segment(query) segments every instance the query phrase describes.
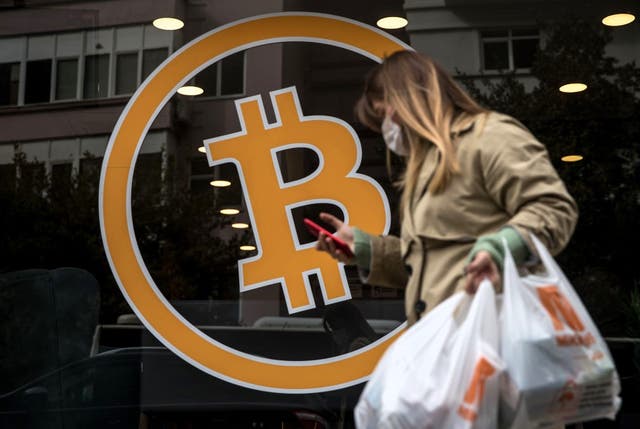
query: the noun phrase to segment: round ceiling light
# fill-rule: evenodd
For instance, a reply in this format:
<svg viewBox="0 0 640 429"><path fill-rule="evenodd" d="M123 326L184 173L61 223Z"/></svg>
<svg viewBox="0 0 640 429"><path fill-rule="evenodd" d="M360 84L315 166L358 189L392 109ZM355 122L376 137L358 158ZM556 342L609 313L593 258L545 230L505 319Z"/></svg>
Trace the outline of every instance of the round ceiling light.
<svg viewBox="0 0 640 429"><path fill-rule="evenodd" d="M574 162L581 161L583 158L583 156L579 155L567 155L565 156L564 156L560 159L564 162Z"/></svg>
<svg viewBox="0 0 640 429"><path fill-rule="evenodd" d="M197 150L202 153L206 153L206 148L203 146L199 146Z"/></svg>
<svg viewBox="0 0 640 429"><path fill-rule="evenodd" d="M569 84L562 85L559 89L559 91L566 93L574 93L581 92L587 89L587 85L583 83L567 83Z"/></svg>
<svg viewBox="0 0 640 429"><path fill-rule="evenodd" d="M256 250L256 247L252 245L242 245L241 247L240 245L240 250L247 251L251 251Z"/></svg>
<svg viewBox="0 0 640 429"><path fill-rule="evenodd" d="M602 19L602 23L607 26L621 26L629 24L635 20L635 16L631 14L625 13L620 13L616 14L612 14Z"/></svg>
<svg viewBox="0 0 640 429"><path fill-rule="evenodd" d="M183 86L177 90L178 93L182 95L191 96L195 96L203 94L204 90L202 88L195 86Z"/></svg>
<svg viewBox="0 0 640 429"><path fill-rule="evenodd" d="M407 26L408 22L406 18L395 16L390 16L379 19L376 24L379 28L387 29L399 29Z"/></svg>
<svg viewBox="0 0 640 429"><path fill-rule="evenodd" d="M245 229L249 228L249 225L246 223L239 222L238 223L234 223L230 226L233 228L238 229Z"/></svg>
<svg viewBox="0 0 640 429"><path fill-rule="evenodd" d="M152 21L153 26L161 30L172 31L178 30L184 26L184 22L180 19L169 17L156 18L153 22Z"/></svg>
<svg viewBox="0 0 640 429"><path fill-rule="evenodd" d="M240 211L237 209L233 209L229 208L227 209L221 209L220 212L221 214L226 215L237 215Z"/></svg>
<svg viewBox="0 0 640 429"><path fill-rule="evenodd" d="M210 182L210 185L214 187L227 187L231 185L231 182L226 180L214 180Z"/></svg>

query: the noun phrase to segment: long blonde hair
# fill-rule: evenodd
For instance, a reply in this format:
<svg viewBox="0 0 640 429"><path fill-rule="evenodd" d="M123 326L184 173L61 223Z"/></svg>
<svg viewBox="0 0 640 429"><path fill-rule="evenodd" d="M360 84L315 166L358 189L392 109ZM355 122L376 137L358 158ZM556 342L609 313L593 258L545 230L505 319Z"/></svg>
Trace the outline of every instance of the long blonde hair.
<svg viewBox="0 0 640 429"><path fill-rule="evenodd" d="M477 115L488 112L464 91L453 78L428 56L409 50L395 52L370 71L365 81L364 92L356 104L355 111L357 119L366 126L379 132L385 113L375 109L374 103L383 102L395 111L410 148L406 169L399 184L403 188L401 207L406 207L412 197L420 172L421 167L431 144L436 145L440 158L428 190L434 194L444 190L454 174L460 172L452 135L454 127L463 127L473 121Z"/></svg>

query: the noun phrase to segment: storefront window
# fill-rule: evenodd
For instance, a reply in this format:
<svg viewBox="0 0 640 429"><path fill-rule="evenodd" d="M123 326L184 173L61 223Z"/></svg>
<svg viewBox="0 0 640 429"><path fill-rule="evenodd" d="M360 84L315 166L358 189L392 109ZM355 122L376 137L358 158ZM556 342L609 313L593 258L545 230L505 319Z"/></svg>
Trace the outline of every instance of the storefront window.
<svg viewBox="0 0 640 429"><path fill-rule="evenodd" d="M623 404L616 420L585 423L584 428L640 427L636 404L640 398L640 275L634 270L640 227L640 30L636 22L609 28L600 21L615 7L602 0L591 7L570 8L563 2L491 2L482 0L313 2L205 2L178 0L139 2L77 0L64 2L17 2L0 10L0 97L0 295L0 427L68 428L73 427L154 428L184 427L354 428L353 410L367 379L358 360L401 331L407 319L404 289L370 282L364 270L338 263L314 249L316 238L303 223L306 217L333 231L319 216L323 211L354 224L369 221L374 235L401 235L401 187L406 160L388 151L382 136L358 121L353 109L383 42L431 55L482 107L514 117L544 144L548 158L579 207L580 218L569 243L557 258L608 343L621 375ZM339 24L365 28L364 33L302 26L289 35L285 24L252 28L236 27L266 13L279 17L332 16ZM185 26L174 31L155 27L159 10L174 12ZM386 14L405 17L410 24L399 29L380 29L375 23ZM345 375L321 371L354 360ZM619 7L638 16L640 9L630 1ZM581 92L564 92L567 84L583 84ZM292 377L305 364L313 369ZM344 194L361 201L357 208Z"/></svg>

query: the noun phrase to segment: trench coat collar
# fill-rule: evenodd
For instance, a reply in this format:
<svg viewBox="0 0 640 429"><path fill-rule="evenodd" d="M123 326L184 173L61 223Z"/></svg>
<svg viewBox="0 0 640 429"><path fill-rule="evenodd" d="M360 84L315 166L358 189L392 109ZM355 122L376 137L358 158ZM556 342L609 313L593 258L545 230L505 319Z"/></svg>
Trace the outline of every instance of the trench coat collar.
<svg viewBox="0 0 640 429"><path fill-rule="evenodd" d="M463 135L472 130L478 121L479 121L482 114L479 114L469 118L457 119L452 123L451 128L451 138L455 139Z"/></svg>

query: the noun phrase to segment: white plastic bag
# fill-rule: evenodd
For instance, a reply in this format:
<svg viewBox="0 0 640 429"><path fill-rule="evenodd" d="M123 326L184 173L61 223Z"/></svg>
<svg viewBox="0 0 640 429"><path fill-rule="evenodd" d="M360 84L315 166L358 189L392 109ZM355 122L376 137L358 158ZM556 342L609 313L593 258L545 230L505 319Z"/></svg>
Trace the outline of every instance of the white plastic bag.
<svg viewBox="0 0 640 429"><path fill-rule="evenodd" d="M378 428L434 428L463 429L496 427L499 390L499 377L503 366L498 354L499 341L497 313L493 288L488 281L483 281L474 297L461 292L446 300L413 326L389 348L380 361L367 384L355 409L356 426L361 429Z"/></svg>
<svg viewBox="0 0 640 429"><path fill-rule="evenodd" d="M531 236L547 274L543 276L531 275L520 277L512 257L505 245L504 290L501 318L501 356L507 367L504 378L501 406L501 427L519 428L543 428L562 423L573 423L605 417L613 418L620 405L620 386L614 363L606 344L572 286L547 250L536 237Z"/></svg>

